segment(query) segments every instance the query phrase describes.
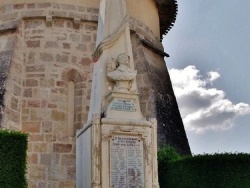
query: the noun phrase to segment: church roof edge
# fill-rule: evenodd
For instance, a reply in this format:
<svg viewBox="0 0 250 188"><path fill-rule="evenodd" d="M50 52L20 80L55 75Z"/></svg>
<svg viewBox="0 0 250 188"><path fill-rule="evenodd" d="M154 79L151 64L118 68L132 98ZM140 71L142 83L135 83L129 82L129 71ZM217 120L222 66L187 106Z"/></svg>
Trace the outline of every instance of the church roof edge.
<svg viewBox="0 0 250 188"><path fill-rule="evenodd" d="M177 13L178 11L178 7L177 0L155 0L157 8L158 8L159 17L160 21L160 31L161 37L162 39L163 35L167 34L173 26L176 20Z"/></svg>

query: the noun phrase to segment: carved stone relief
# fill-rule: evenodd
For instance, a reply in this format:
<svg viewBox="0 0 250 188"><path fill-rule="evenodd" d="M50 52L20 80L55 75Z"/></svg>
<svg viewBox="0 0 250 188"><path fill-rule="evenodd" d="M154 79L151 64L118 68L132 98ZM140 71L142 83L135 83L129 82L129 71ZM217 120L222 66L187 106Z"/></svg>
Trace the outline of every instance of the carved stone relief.
<svg viewBox="0 0 250 188"><path fill-rule="evenodd" d="M115 82L113 90L113 92L126 93L134 93L136 90L136 88L134 80L137 74L137 71L130 68L130 58L127 54L123 53L121 53L121 55L120 53L115 61L113 58L112 58L107 61L107 75L108 79L114 82Z"/></svg>

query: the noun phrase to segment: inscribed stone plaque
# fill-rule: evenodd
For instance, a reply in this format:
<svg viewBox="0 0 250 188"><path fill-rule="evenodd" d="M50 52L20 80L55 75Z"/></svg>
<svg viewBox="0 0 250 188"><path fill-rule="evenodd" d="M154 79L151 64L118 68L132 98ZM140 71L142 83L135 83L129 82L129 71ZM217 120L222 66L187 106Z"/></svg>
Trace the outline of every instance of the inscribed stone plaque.
<svg viewBox="0 0 250 188"><path fill-rule="evenodd" d="M143 141L137 136L133 136L117 135L112 138L110 145L110 183L111 187L118 188L144 188L144 180L143 145Z"/></svg>
<svg viewBox="0 0 250 188"><path fill-rule="evenodd" d="M114 100L111 105L111 110L124 111L128 111L132 112L136 111L135 105L133 100L123 99L117 99L119 100Z"/></svg>

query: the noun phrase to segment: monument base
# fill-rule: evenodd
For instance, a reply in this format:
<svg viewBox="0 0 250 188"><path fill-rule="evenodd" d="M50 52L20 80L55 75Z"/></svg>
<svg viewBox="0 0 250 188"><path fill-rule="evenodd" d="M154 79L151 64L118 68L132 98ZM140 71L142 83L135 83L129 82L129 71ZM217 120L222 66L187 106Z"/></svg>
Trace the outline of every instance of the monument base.
<svg viewBox="0 0 250 188"><path fill-rule="evenodd" d="M108 118L104 118L100 119L100 114L93 115L93 121L88 125L86 125L84 133L79 132L77 142L78 149L77 172L77 188L83 188L87 187L96 188L127 188L131 187L146 188L159 188L158 181L157 154L157 124L155 119L150 119L149 121L143 120Z"/></svg>

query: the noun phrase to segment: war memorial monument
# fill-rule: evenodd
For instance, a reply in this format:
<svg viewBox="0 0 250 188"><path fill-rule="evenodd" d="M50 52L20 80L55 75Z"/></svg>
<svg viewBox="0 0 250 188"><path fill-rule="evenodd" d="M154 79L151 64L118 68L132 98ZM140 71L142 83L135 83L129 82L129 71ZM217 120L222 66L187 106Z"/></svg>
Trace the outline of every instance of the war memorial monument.
<svg viewBox="0 0 250 188"><path fill-rule="evenodd" d="M159 146L171 144L180 154L190 154L190 149L166 65L164 58L169 56L164 50L160 40L169 31L175 22L177 11L177 0L11 0L0 0L0 128L15 130L29 133L29 139L27 155L27 179L29 188L158 188L157 153Z"/></svg>

